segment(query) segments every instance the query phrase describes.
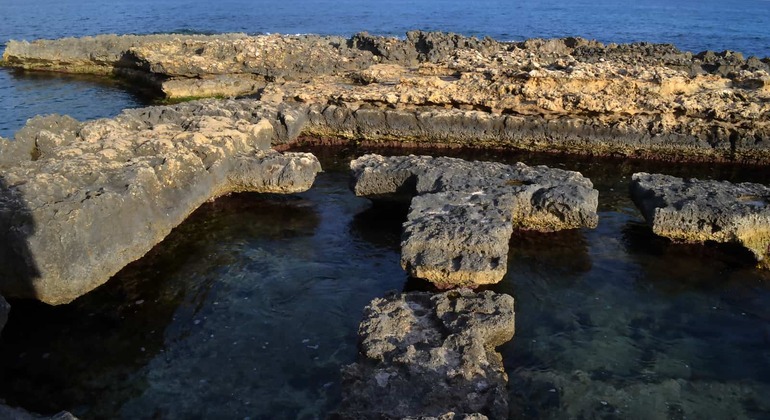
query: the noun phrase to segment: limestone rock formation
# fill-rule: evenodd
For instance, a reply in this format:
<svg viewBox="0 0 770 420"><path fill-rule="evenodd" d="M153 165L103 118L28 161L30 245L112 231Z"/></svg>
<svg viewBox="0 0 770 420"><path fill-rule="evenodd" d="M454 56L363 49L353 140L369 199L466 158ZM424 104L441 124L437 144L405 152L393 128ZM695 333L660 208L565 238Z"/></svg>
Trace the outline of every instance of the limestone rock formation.
<svg viewBox="0 0 770 420"><path fill-rule="evenodd" d="M738 244L751 251L761 266L770 268L770 188L761 184L747 183L734 184L724 181L685 179L659 174L637 173L632 176L631 189L632 198L655 233L679 242L703 243L707 241Z"/></svg>
<svg viewBox="0 0 770 420"><path fill-rule="evenodd" d="M337 412L332 418L351 419L390 419L413 418L467 419L505 419L508 414L506 385L507 379L500 354L495 351L496 347L510 340L514 333L514 303L512 297L487 291L477 294L465 288L438 294L414 292L374 299L364 311L364 318L359 327L360 349L359 361L343 369L343 400Z"/></svg>
<svg viewBox="0 0 770 420"><path fill-rule="evenodd" d="M522 163L513 165L491 162L470 162L455 158L419 156L393 156L366 155L351 162L354 194L375 199L394 199L413 196L402 239L401 264L411 276L427 279L440 288L498 283L506 273L509 242L514 228L547 232L584 227L595 227L597 222L598 191L580 173L542 166L530 167Z"/></svg>
<svg viewBox="0 0 770 420"><path fill-rule="evenodd" d="M168 97L257 95L263 101L299 107L309 122L304 127L304 134L381 142L418 143L480 147L512 147L530 150L677 160L765 162L770 161L770 59L743 58L735 52L691 54L670 46L649 44L607 45L578 38L545 40L535 39L513 44L457 35L414 31L400 39L358 34L348 39L338 37L229 34L212 36L156 35L143 37L110 35L63 40L7 43L3 64L16 67L78 72L113 73L151 83Z"/></svg>
<svg viewBox="0 0 770 420"><path fill-rule="evenodd" d="M320 165L313 155L302 153L280 153L270 150L271 141L283 128L274 129L269 119L259 118L252 109L247 118L223 108L215 112L216 104L212 102L196 114L165 108L127 111L117 118L78 123L68 117L49 116L35 119L17 134L15 142L0 143L0 225L7 234L0 248L0 292L10 297L33 298L52 304L66 303L102 284L128 263L140 258L205 201L226 194L243 191L286 193L304 191L311 186Z"/></svg>

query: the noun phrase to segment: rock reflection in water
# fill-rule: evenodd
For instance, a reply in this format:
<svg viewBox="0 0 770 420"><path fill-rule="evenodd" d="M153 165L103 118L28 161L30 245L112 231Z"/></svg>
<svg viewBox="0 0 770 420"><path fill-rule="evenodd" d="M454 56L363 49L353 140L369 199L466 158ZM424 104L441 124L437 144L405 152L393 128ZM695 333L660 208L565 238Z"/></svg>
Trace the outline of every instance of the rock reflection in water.
<svg viewBox="0 0 770 420"><path fill-rule="evenodd" d="M313 190L291 197L236 195L207 204L145 258L122 271L117 278L71 305L54 308L16 301L0 344L0 398L38 412L53 412L66 408L84 418L289 417L322 417L338 403L339 367L355 361L358 323L364 306L387 291L425 287L407 279L398 262L401 227L406 211L376 206L350 193L343 155L331 148L327 153L343 171L320 173ZM759 271L732 250L721 247L680 246L653 235L627 196L627 179L631 172L643 170L743 181L768 182L769 174L759 171L629 163L620 164L535 155L499 157L503 160L556 166L583 171L601 191L599 227L545 234L519 232L512 238L508 275L491 290L512 294L516 300L516 336L500 348L509 378L511 418L767 418L770 412L770 288L770 273ZM334 166L322 158L326 171Z"/></svg>
<svg viewBox="0 0 770 420"><path fill-rule="evenodd" d="M653 235L638 213L633 212L625 190L600 188L600 200L612 202L615 210L602 212L598 229L584 231L585 242L573 241L575 251L564 254L563 262L549 256L560 255L546 248L529 251L532 255L542 252L544 256L530 257L512 268L501 287L511 290L517 301L517 335L503 352L510 379L512 418L752 418L768 416L770 405L764 396L770 392L770 333L770 313L763 309L770 301L770 274L754 269L752 261L745 253L724 247L679 245ZM591 264L584 270L563 270L584 249ZM515 253L509 263L515 266Z"/></svg>

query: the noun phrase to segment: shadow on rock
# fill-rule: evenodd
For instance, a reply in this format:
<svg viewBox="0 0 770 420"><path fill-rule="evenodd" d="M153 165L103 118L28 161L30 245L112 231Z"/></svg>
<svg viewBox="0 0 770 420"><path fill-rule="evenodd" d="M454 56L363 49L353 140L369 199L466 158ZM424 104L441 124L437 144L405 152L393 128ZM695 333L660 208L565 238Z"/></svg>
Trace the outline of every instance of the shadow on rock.
<svg viewBox="0 0 770 420"><path fill-rule="evenodd" d="M13 186L7 185L4 179L0 176L0 232L3 232L3 237L0 243L0 293L7 295L13 295L36 296L34 282L40 275L38 266L28 246L27 239L35 233L36 225L31 213L19 191Z"/></svg>
<svg viewBox="0 0 770 420"><path fill-rule="evenodd" d="M14 320L8 324L0 343L0 397L8 403L46 414L68 409L85 418L113 418L127 402L143 394L150 385L146 366L155 358L168 353L169 337L187 335L196 311L221 286L216 281L222 270L238 261L238 253L221 244L241 244L254 238L273 240L313 234L320 220L314 208L297 197L243 193L223 197L204 204L141 259L128 265L103 285L67 305L52 306L31 300L14 300Z"/></svg>

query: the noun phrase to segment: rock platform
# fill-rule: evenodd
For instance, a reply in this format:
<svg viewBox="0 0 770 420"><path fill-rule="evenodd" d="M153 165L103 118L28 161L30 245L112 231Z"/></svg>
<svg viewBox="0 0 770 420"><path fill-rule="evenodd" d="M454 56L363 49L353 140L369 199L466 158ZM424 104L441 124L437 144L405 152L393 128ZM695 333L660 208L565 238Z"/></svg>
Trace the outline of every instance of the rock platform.
<svg viewBox="0 0 770 420"><path fill-rule="evenodd" d="M262 103L283 104L297 109L302 116L301 132L307 136L344 138L350 140L440 146L495 147L567 153L694 161L730 161L766 164L770 161L770 61L733 52L691 54L667 45L646 44L609 45L578 38L505 42L449 34L413 31L403 39L374 36L364 33L347 38L340 37L225 34L209 36L195 35L101 36L72 39L7 42L2 64L18 68L117 75L152 85L169 98L253 95Z"/></svg>
<svg viewBox="0 0 770 420"><path fill-rule="evenodd" d="M770 188L761 184L747 183L735 184L725 181L686 179L660 174L637 173L633 175L630 189L632 198L655 233L679 242L702 243L709 241L736 244L746 248L753 254L761 267L770 268Z"/></svg>
<svg viewBox="0 0 770 420"><path fill-rule="evenodd" d="M441 293L411 292L374 299L366 308L359 328L360 348L359 360L343 369L343 400L333 418L344 419L391 419L414 418L466 419L504 419L508 417L507 376L503 368L501 355L494 348L512 339L514 332L514 302L512 297L487 291L477 294L465 288Z"/></svg>
<svg viewBox="0 0 770 420"><path fill-rule="evenodd" d="M510 165L492 162L472 162L447 157L365 155L351 162L354 194L377 200L395 199L413 196L402 238L401 264L410 275L428 280L439 288L470 287L499 282L506 273L509 244L514 228L547 232L584 227L594 228L597 224L598 192L589 180L577 172L539 166L531 167L521 163Z"/></svg>
<svg viewBox="0 0 770 420"><path fill-rule="evenodd" d="M209 102L210 107L198 105L184 113L167 109L130 110L113 119L104 119L81 123L69 117L55 116L37 117L16 135L15 141L0 140L0 228L7 233L0 247L0 292L7 297L32 298L52 304L67 303L104 283L127 264L141 257L205 201L234 192L292 193L308 190L321 167L314 155L303 153L279 153L270 149L271 141L282 128L274 129L269 118L261 118L256 110L250 110L247 119Z"/></svg>

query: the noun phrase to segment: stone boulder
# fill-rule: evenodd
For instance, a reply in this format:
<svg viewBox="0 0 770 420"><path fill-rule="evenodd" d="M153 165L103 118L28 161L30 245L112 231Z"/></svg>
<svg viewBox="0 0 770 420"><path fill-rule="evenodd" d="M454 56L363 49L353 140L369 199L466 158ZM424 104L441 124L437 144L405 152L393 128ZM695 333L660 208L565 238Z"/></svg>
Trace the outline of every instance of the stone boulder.
<svg viewBox="0 0 770 420"><path fill-rule="evenodd" d="M630 189L632 198L655 233L679 242L702 243L708 241L737 244L746 248L754 255L760 266L770 269L770 188L761 184L747 183L732 183L724 181L686 179L660 174L637 173L632 176Z"/></svg>
<svg viewBox="0 0 770 420"><path fill-rule="evenodd" d="M127 112L116 118L97 120L72 126L72 120L62 116L57 124L54 117L31 123L41 128L27 133L21 130L21 143L3 142L0 146L0 226L7 234L0 247L0 292L9 297L33 298L52 304L67 303L102 284L128 263L140 258L205 201L234 192L292 193L308 190L321 167L312 154L298 153L282 154L269 149L276 134L270 119L245 118L226 109L215 112L187 113L181 108L160 108L158 115L151 110ZM4 158L10 152L14 159Z"/></svg>
<svg viewBox="0 0 770 420"><path fill-rule="evenodd" d="M547 232L585 227L594 228L597 224L598 191L580 173L541 166L531 167L521 163L513 165L491 162L472 162L447 157L409 156L384 157L377 155L365 155L351 162L354 194L377 200L400 199L413 196L402 239L401 264L410 275L428 280L440 288L498 283L507 271L508 245L514 228Z"/></svg>
<svg viewBox="0 0 770 420"><path fill-rule="evenodd" d="M512 297L487 291L476 294L466 288L437 294L418 292L397 294L375 299L366 308L359 328L360 346L359 360L343 369L343 401L332 418L349 419L384 419L423 418L458 419L507 418L508 409L506 385L507 377L503 368L501 355L494 349L513 338L514 331L514 302Z"/></svg>

